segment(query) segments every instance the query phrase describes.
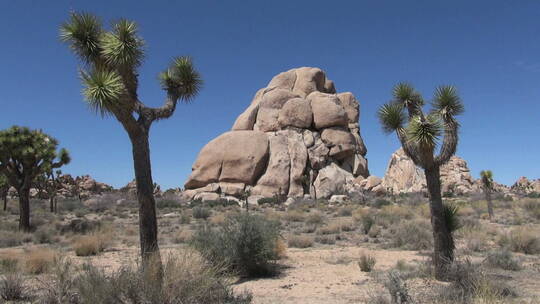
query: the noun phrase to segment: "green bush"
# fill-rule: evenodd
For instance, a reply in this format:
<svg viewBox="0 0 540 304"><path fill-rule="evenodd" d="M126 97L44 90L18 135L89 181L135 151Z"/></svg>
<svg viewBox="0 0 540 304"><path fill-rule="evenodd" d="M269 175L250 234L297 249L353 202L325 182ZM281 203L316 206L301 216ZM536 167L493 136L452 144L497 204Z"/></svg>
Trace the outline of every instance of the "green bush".
<svg viewBox="0 0 540 304"><path fill-rule="evenodd" d="M433 239L431 227L429 221L425 220L416 220L412 221L406 221L399 224L395 225L391 228L392 234L392 245L395 247L402 247L406 249L413 250L424 250L432 248L433 243Z"/></svg>
<svg viewBox="0 0 540 304"><path fill-rule="evenodd" d="M199 206L195 207L194 207L192 211L193 213L193 217L196 219L202 219L206 220L207 219L211 216L211 210L207 208Z"/></svg>
<svg viewBox="0 0 540 304"><path fill-rule="evenodd" d="M217 265L228 265L229 270L245 276L252 276L272 274L275 269L275 261L279 259L277 244L280 237L280 227L279 222L269 220L261 216L247 213L230 215L221 226L212 229L206 226L199 228L196 232L191 242L192 246L196 249L211 262Z"/></svg>

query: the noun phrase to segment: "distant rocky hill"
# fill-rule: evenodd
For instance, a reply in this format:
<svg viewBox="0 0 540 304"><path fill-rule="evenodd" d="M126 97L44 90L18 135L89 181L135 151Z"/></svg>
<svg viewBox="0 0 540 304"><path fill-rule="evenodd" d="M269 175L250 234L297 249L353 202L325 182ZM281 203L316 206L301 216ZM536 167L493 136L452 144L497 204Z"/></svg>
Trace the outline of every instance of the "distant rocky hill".
<svg viewBox="0 0 540 304"><path fill-rule="evenodd" d="M193 170L186 183L184 195L188 198L202 198L215 199L221 196L238 196L245 192L262 197L269 197L280 194L291 197L299 197L308 196L314 198L325 197L354 190L354 178L369 176L366 156L367 150L360 134L359 115L359 103L350 92L337 93L334 84L320 68L303 67L281 73L274 77L265 88L259 90L246 110L238 117L231 130L210 141L200 152L193 166Z"/></svg>

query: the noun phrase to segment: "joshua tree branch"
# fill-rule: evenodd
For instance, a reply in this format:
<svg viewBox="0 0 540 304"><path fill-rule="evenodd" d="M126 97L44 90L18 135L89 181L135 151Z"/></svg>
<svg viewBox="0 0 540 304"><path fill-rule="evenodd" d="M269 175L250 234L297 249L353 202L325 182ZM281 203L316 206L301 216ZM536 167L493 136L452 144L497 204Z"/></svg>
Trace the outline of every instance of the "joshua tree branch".
<svg viewBox="0 0 540 304"><path fill-rule="evenodd" d="M448 161L455 153L457 148L458 136L458 132L459 124L453 118L445 119L445 126L444 137L441 149L439 155L435 159L436 164L442 165Z"/></svg>
<svg viewBox="0 0 540 304"><path fill-rule="evenodd" d="M149 115L151 121L168 118L174 113L179 98L177 94L168 91L164 105L160 107L156 108L147 107L139 101L137 101L137 112L141 115Z"/></svg>
<svg viewBox="0 0 540 304"><path fill-rule="evenodd" d="M416 151L416 147L409 142L406 137L405 130L403 129L397 129L396 132L398 138L406 155L413 160L413 162L417 165L422 165L421 159Z"/></svg>

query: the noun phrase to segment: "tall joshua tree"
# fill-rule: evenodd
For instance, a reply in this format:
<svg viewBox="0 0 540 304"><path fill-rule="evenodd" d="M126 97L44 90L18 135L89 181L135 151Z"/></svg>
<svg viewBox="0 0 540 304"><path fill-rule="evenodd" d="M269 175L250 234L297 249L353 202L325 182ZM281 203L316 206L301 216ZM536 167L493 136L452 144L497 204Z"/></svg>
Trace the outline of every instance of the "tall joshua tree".
<svg viewBox="0 0 540 304"><path fill-rule="evenodd" d="M434 244L434 253L433 258L435 269L435 274L438 279L444 279L447 267L453 260L454 242L452 232L458 227L455 214L456 209L449 206L443 205L441 193L440 167L447 162L456 151L458 140L458 131L459 125L455 117L464 112L464 107L454 87L450 86L441 86L436 89L432 105L432 111L427 114L423 113L424 99L410 84L400 83L393 88L393 100L380 108L378 114L383 130L387 133L395 132L407 156L411 158L416 165L422 167L425 173L430 202L431 221L433 230ZM442 135L443 137L441 147L437 154L436 147Z"/></svg>
<svg viewBox="0 0 540 304"><path fill-rule="evenodd" d="M3 201L3 210L6 211L7 209L7 197L10 186L7 179L4 174L1 174L0 172L0 197Z"/></svg>
<svg viewBox="0 0 540 304"><path fill-rule="evenodd" d="M19 230L30 231L30 208L29 203L30 189L33 184L36 177L53 168L58 168L70 162L70 157L66 149L61 149L58 153L56 150L58 143L55 139L38 130L30 130L29 128L14 126L6 130L0 131L0 172L6 176L10 184L18 190L20 210Z"/></svg>
<svg viewBox="0 0 540 304"><path fill-rule="evenodd" d="M197 95L202 85L202 79L189 57L175 57L169 67L158 76L166 95L164 105L156 108L146 106L138 97L138 69L144 58L143 41L138 35L136 23L128 20L121 20L113 24L110 32L104 29L99 18L93 15L84 13L73 13L68 21L61 26L60 37L81 60L84 66L79 73L84 87L83 94L90 107L103 115L114 116L126 131L132 144L132 150L139 208L140 247L144 266L151 258L159 260L159 249L157 239L157 224L150 159L149 140L150 127L154 121L168 118L174 113L178 100L189 102Z"/></svg>
<svg viewBox="0 0 540 304"><path fill-rule="evenodd" d="M488 213L490 219L492 219L494 215L494 212L492 202L491 194L493 187L493 174L491 170L482 170L480 173L481 180L483 189L487 203Z"/></svg>

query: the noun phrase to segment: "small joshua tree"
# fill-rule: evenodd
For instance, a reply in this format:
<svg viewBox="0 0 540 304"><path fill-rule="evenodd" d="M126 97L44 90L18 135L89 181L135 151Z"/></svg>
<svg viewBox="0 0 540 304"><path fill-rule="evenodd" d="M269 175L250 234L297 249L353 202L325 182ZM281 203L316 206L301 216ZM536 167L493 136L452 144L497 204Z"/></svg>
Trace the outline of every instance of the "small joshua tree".
<svg viewBox="0 0 540 304"><path fill-rule="evenodd" d="M166 95L164 106L155 108L149 107L138 99L138 68L144 60L143 39L138 35L136 22L121 20L112 25L112 30L106 32L97 16L84 13L73 13L68 21L60 27L60 37L82 61L84 66L79 73L84 87L83 94L89 105L95 110L103 115L114 116L126 131L131 141L139 207L140 248L144 266L151 261L160 262L157 234L157 224L150 157L149 140L150 127L154 121L169 118L174 113L178 100L189 102L198 94L202 84L202 80L189 57L175 57L170 66L158 76Z"/></svg>
<svg viewBox="0 0 540 304"><path fill-rule="evenodd" d="M430 201L431 220L434 239L434 254L433 258L435 269L435 274L438 279L444 279L448 265L453 261L454 242L452 234L453 230L457 229L456 214L456 209L449 206L443 205L441 192L440 167L448 161L455 153L458 141L458 132L459 124L454 117L464 112L464 108L455 88L451 86L442 86L436 89L432 106L433 110L427 116L422 109L424 102L422 97L410 84L400 83L393 88L393 100L380 108L378 112L379 119L385 132L390 133L395 132L407 156L411 158L416 165L424 169ZM442 145L438 154L436 154L437 143L443 133Z"/></svg>
<svg viewBox="0 0 540 304"><path fill-rule="evenodd" d="M494 212L492 202L491 194L493 187L493 174L491 170L482 170L480 173L481 180L482 184L482 188L487 202L488 214L490 219L492 219L494 215Z"/></svg>
<svg viewBox="0 0 540 304"><path fill-rule="evenodd" d="M56 150L58 143L55 139L38 130L33 130L23 127L14 126L6 130L0 132L0 172L6 176L10 184L17 190L19 197L20 213L19 230L30 231L30 208L29 204L30 196L30 189L33 184L36 177L54 168L58 168L70 162L70 158L67 150L61 149L58 153Z"/></svg>
<svg viewBox="0 0 540 304"><path fill-rule="evenodd" d="M50 169L38 176L35 183L39 190L46 193L50 203L50 212L56 212L56 198L57 192L59 188L59 183L52 169ZM59 169L57 172L61 172Z"/></svg>
<svg viewBox="0 0 540 304"><path fill-rule="evenodd" d="M0 197L3 201L3 210L6 211L7 209L7 197L10 186L7 179L4 174L0 174Z"/></svg>

